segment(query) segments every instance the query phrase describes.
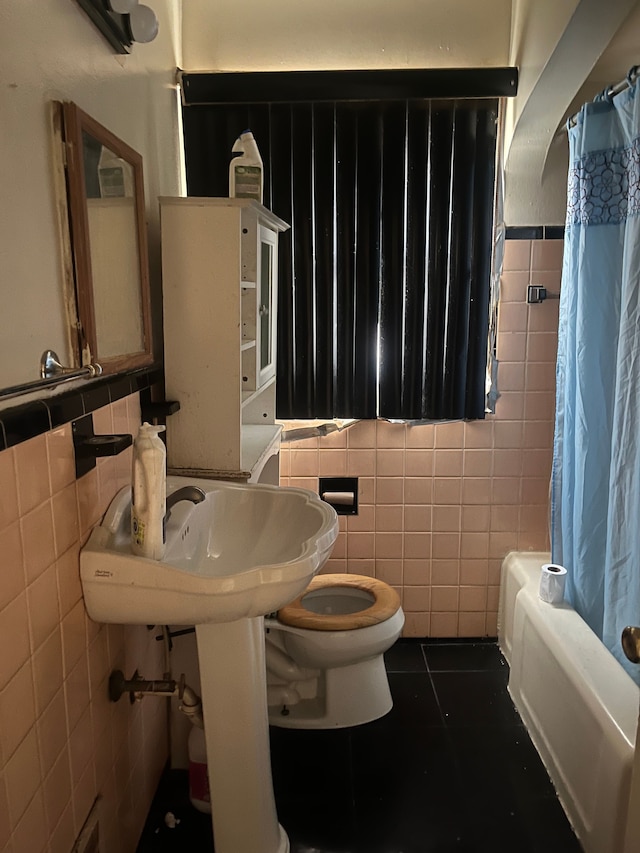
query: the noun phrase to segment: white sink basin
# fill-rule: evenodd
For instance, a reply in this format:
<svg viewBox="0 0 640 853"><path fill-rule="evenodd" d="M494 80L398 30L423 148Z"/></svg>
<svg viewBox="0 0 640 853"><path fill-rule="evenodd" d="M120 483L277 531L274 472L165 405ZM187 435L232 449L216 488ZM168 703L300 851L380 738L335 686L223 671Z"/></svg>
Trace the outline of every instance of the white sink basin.
<svg viewBox="0 0 640 853"><path fill-rule="evenodd" d="M184 486L197 486L207 494L205 500L197 504L183 500L174 505L166 528L166 554L161 562L132 555L130 547L130 491L127 487L116 495L102 522L93 531L80 556L81 577L87 611L94 621L124 624L200 624L225 622L268 614L298 596L328 558L339 530L335 511L314 493L301 489L177 477L167 477L167 495Z"/></svg>

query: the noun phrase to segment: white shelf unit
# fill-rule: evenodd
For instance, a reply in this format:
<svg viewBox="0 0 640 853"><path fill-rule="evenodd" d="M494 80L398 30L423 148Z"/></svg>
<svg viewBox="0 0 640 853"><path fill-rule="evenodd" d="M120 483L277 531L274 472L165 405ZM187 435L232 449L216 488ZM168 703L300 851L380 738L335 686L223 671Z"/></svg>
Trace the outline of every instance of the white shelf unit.
<svg viewBox="0 0 640 853"><path fill-rule="evenodd" d="M275 376L277 292L277 235L290 226L252 199L188 198L160 198L161 221L166 395L180 402L181 410L171 417L167 430L168 467L172 472L256 481L269 459L278 452L280 427L275 424Z"/></svg>

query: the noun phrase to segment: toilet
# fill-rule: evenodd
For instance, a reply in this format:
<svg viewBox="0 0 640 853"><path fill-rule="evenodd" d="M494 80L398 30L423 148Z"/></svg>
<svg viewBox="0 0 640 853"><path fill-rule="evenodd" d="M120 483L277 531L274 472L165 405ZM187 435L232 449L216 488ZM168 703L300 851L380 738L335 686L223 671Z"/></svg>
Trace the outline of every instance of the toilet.
<svg viewBox="0 0 640 853"><path fill-rule="evenodd" d="M301 596L265 619L267 684L269 724L286 728L319 729L348 727L372 721L387 713L393 707L383 656L400 635L405 620L397 592L384 582L369 577L350 574L323 574L315 576Z"/></svg>

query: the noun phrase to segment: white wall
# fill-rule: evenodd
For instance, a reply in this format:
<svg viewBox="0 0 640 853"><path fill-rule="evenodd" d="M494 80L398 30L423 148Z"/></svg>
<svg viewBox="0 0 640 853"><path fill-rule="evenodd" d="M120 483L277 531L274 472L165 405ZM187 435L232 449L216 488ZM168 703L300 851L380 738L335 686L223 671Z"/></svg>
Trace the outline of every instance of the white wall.
<svg viewBox="0 0 640 853"><path fill-rule="evenodd" d="M0 4L0 50L3 82L0 93L3 133L0 142L0 265L4 298L0 315L0 387L37 378L40 353L53 347L64 361L67 357L60 250L54 196L49 105L52 100L72 100L143 155L150 228L151 274L157 293L160 274L156 197L180 193L178 114L173 83L175 67L215 69L464 66L502 65L508 62L511 0L492 0L478 4L476 0L372 2L363 5L361 0L332 0L316 5L287 0L264 4L251 0L189 0L184 5L184 59L181 54L181 0L152 0L160 22L160 35L151 45L135 45L131 55L118 57L74 0L6 0Z"/></svg>
<svg viewBox="0 0 640 853"><path fill-rule="evenodd" d="M511 40L509 64L519 67L518 97L508 102L506 129L505 150L508 151L515 125L531 93L578 4L579 0L513 0L513 6L511 24Z"/></svg>
<svg viewBox="0 0 640 853"><path fill-rule="evenodd" d="M327 0L322 4L311 4L294 0L276 0L267 4L252 0L190 0L184 6L184 69L191 71L238 71L281 70L485 67L517 64L522 66L520 89L522 96L508 104L506 143L510 142L515 122L579 0L514 0L512 17L512 0L425 0L419 3L414 0L372 0L364 5L361 0ZM563 220L566 191L566 139L564 149L559 151L546 186L542 186L539 174L530 176L524 193L520 183L512 190L507 175L506 202L507 224L560 224Z"/></svg>
<svg viewBox="0 0 640 853"><path fill-rule="evenodd" d="M184 70L312 70L485 66L508 65L511 0L365 0L326 0L312 3L307 0L274 0L268 3L256 0L188 0L184 4Z"/></svg>
<svg viewBox="0 0 640 853"><path fill-rule="evenodd" d="M638 60L632 52L637 44L637 24L634 29L635 39L616 40L616 33L628 27L639 0L534 0L514 0L512 23L511 63L520 67L519 92L517 98L508 103L505 140L506 170L505 219L509 225L544 224L563 224L565 214L568 141L562 130L564 121L584 83L589 79L599 58L604 54L608 55L606 66L611 72L610 83L625 75L630 64ZM621 70L614 72L615 67L621 64ZM630 52L633 59L624 59ZM598 87L591 90L594 95Z"/></svg>
<svg viewBox="0 0 640 853"><path fill-rule="evenodd" d="M74 0L4 0L0 5L0 54L2 58L0 168L0 266L4 299L0 316L0 386L37 377L40 353L49 346L66 356L59 241L54 204L48 104L55 99L72 100L144 155L152 282L159 291L159 242L156 197L181 192L177 102L173 82L176 65L189 70L221 70L446 67L506 65L513 61L521 66L520 97L511 107L511 130L578 2L569 0L514 0L512 27L511 0L396 0L327 0L322 5L290 0L260 3L255 0L187 0L152 0L160 21L160 35L151 45L136 45L129 56L117 56ZM525 166L507 173L506 200L507 224L559 224L563 221L566 174L566 140L562 139L552 146L543 174ZM619 8L630 0L613 0Z"/></svg>
<svg viewBox="0 0 640 853"><path fill-rule="evenodd" d="M144 159L146 200L149 215L151 245L157 244L157 195L178 193L180 185L176 95L172 87L176 66L180 64L180 0L153 0L152 5L160 21L160 31L155 43L134 46L131 56L118 56L74 0L6 0L0 4L0 50L2 74L0 89L1 138L0 143L0 268L2 276L2 309L0 313L0 387L38 377L39 357L45 348L54 348L62 358L67 356L63 311L59 237L55 212L49 108L51 100L71 100L141 153Z"/></svg>

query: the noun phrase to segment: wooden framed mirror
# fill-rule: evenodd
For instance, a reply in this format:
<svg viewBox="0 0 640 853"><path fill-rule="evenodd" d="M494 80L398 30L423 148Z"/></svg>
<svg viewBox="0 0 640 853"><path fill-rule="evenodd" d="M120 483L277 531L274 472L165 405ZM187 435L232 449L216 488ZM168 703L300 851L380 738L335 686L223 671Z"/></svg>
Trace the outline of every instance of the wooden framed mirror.
<svg viewBox="0 0 640 853"><path fill-rule="evenodd" d="M153 360L148 259L142 157L125 143L72 102L59 103L66 164L66 182L75 293L76 297L79 358L80 364L99 363L107 374L150 364Z"/></svg>

